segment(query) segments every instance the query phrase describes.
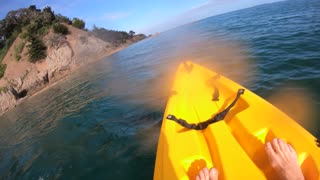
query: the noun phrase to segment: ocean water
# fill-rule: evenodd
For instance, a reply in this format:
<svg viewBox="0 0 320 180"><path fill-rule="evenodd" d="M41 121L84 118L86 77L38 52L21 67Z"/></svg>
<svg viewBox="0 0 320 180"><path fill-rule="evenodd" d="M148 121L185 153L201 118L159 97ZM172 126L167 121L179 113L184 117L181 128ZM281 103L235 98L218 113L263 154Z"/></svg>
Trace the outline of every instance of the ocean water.
<svg viewBox="0 0 320 180"><path fill-rule="evenodd" d="M249 8L209 18L173 29L132 45L128 48L98 62L89 65L46 90L28 99L11 111L0 117L0 179L152 179L158 137L167 95L167 90L170 86L175 69L180 61L191 60L215 70L240 83L262 97L272 102L296 118L298 122L318 138L320 137L320 115L317 111L320 107L320 0L300 1L291 0ZM304 112L296 114L291 112Z"/></svg>

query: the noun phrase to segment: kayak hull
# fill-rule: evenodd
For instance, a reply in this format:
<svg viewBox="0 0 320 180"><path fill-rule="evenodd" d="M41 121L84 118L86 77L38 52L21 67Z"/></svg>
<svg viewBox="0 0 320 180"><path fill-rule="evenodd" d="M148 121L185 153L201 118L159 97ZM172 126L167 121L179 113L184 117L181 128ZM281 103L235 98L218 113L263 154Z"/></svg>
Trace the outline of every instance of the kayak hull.
<svg viewBox="0 0 320 180"><path fill-rule="evenodd" d="M167 103L159 138L156 159L154 175L154 180L189 179L194 179L199 171L205 167L214 167L218 169L219 173L219 179L269 179L275 176L270 169L269 163L264 150L265 143L275 138L280 138L292 145L298 154L300 164L306 179L320 179L320 149L317 145L316 138L285 114L266 101L240 85L204 67L188 61L180 64L176 74L170 97ZM169 115L173 115L178 119L183 120L189 124L197 124L212 119L218 114L225 110L232 103L236 97L239 89L244 89L244 92L223 119L215 122L209 125L201 130L189 129L174 121L167 118Z"/></svg>

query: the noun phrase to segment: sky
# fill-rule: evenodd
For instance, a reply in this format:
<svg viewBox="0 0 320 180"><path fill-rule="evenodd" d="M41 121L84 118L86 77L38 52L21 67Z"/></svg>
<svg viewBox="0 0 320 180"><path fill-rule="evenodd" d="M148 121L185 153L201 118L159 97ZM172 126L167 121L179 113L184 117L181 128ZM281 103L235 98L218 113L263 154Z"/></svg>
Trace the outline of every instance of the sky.
<svg viewBox="0 0 320 180"><path fill-rule="evenodd" d="M60 0L0 0L0 19L3 19L9 11L21 8L26 8L32 5L36 5L40 10L49 5L55 13L59 13L70 18L71 19L75 17L82 19L86 22L86 28L92 29L94 25L108 29L126 31L134 30L137 33L143 33L147 35L161 32L184 24L189 23L212 16L232 11L267 3L272 3L280 0L120 0L74 0L70 1Z"/></svg>

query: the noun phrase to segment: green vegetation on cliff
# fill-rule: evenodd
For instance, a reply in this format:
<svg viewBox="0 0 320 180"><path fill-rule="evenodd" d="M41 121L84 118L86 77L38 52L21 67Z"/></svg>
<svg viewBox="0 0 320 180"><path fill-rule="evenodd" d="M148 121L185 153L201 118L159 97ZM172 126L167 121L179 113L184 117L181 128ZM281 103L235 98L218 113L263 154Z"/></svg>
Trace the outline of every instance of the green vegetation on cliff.
<svg viewBox="0 0 320 180"><path fill-rule="evenodd" d="M73 22L68 18L59 14L55 15L51 8L52 7L46 7L42 10L38 9L33 4L28 8L23 8L9 12L4 19L0 21L0 64L4 57L14 41L18 36L21 32L21 38L27 40L25 41L29 43L28 48L28 52L31 62L36 62L40 58L45 58L46 50L45 45L43 42L43 36L47 35L51 27L55 33L63 34L64 35L68 34L68 28L61 23L71 24L75 23L75 25L73 26L83 29L85 25L84 21L77 18ZM16 59L19 60L20 59L19 55L24 47L19 47L16 54Z"/></svg>
<svg viewBox="0 0 320 180"><path fill-rule="evenodd" d="M0 64L0 78L2 78L7 67L7 65L5 64Z"/></svg>
<svg viewBox="0 0 320 180"><path fill-rule="evenodd" d="M60 23L57 23L53 25L53 29L54 33L59 34L65 35L69 33L68 28L64 25Z"/></svg>
<svg viewBox="0 0 320 180"><path fill-rule="evenodd" d="M15 31L11 34L12 35L4 40L0 40L1 41L0 46L0 65L7 52L18 35L20 33L17 31ZM1 29L1 25L0 23L0 27Z"/></svg>
<svg viewBox="0 0 320 180"><path fill-rule="evenodd" d="M21 54L24 48L25 44L24 40L23 42L20 43L14 47L14 55L16 60L19 61L21 58Z"/></svg>
<svg viewBox="0 0 320 180"><path fill-rule="evenodd" d="M107 42L114 43L112 44L118 45L124 43L128 40L130 40L134 38L135 34L135 32L131 30L129 33L128 33L124 31L120 31L110 30L103 28L99 28L95 26L94 26L91 32L93 35ZM137 35L140 37L139 40L146 38L146 36L142 34Z"/></svg>
<svg viewBox="0 0 320 180"><path fill-rule="evenodd" d="M14 57L18 62L21 58L21 53L24 47L28 48L28 53L29 61L33 63L45 58L47 53L47 47L43 41L43 37L48 34L52 27L54 33L65 35L69 33L68 27L62 24L71 24L78 28L83 29L85 25L84 21L74 17L74 21L72 21L68 18L59 14L55 15L51 8L52 7L45 7L43 10L37 9L35 5L32 5L28 8L23 8L16 10L8 12L6 16L3 20L0 20L0 75L0 79L3 75L6 68L6 66L1 64L6 54L13 43L18 36L23 39L23 42L15 46L14 53Z"/></svg>
<svg viewBox="0 0 320 180"><path fill-rule="evenodd" d="M83 20L76 18L74 18L72 22L72 25L75 27L80 29L84 29L85 27L85 22Z"/></svg>
<svg viewBox="0 0 320 180"><path fill-rule="evenodd" d="M94 26L91 32L92 32L93 35L105 41L112 43L124 43L127 39L131 38L130 37L128 33L124 31L120 31L108 30L104 28L99 28L95 26Z"/></svg>
<svg viewBox="0 0 320 180"><path fill-rule="evenodd" d="M35 36L29 39L30 44L28 46L27 44L28 50L29 61L34 63L35 62L39 60L43 59L47 56L46 52L47 48L43 42L42 41L42 40Z"/></svg>

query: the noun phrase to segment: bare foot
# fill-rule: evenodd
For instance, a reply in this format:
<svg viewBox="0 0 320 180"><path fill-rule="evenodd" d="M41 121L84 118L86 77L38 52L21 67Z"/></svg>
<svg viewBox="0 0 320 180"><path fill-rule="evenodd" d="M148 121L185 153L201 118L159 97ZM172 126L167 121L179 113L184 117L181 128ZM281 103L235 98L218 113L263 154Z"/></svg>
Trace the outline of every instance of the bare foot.
<svg viewBox="0 0 320 180"><path fill-rule="evenodd" d="M211 168L209 171L208 168L207 169L206 167L202 169L196 177L196 180L218 180L218 172L215 168Z"/></svg>
<svg viewBox="0 0 320 180"><path fill-rule="evenodd" d="M304 177L298 162L297 154L296 153L292 146L283 141L283 140L275 138L270 144L270 142L266 143L265 149L272 167L275 172L280 180L304 180Z"/></svg>

